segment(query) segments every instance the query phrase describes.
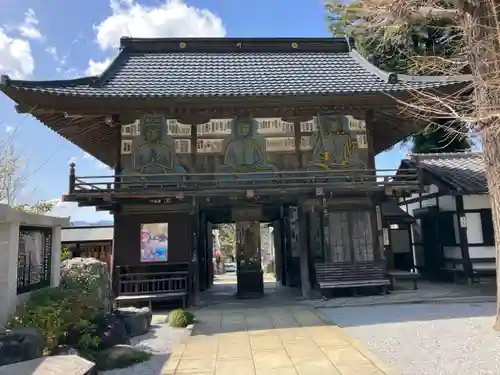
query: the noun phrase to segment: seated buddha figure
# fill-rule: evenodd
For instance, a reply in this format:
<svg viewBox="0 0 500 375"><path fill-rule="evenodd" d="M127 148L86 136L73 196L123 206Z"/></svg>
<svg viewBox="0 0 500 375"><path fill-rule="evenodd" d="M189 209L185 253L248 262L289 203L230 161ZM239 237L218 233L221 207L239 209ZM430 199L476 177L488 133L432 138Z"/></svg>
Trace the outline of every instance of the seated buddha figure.
<svg viewBox="0 0 500 375"><path fill-rule="evenodd" d="M143 180L152 181L181 180L183 176L169 176L169 174L182 173L186 173L185 168L177 164L174 139L166 133L166 125L164 121L149 123L143 119L141 122L141 136L133 140L132 151L132 166L122 172L129 175L133 179L136 174L156 175L144 177Z"/></svg>
<svg viewBox="0 0 500 375"><path fill-rule="evenodd" d="M321 115L320 113L317 117L318 125L318 130L313 134L312 139L313 150L312 161L309 163L308 170L321 170L351 168L360 168L364 167L362 162L359 157L357 145L357 141L353 140L349 130L348 118L344 116L327 114Z"/></svg>
<svg viewBox="0 0 500 375"><path fill-rule="evenodd" d="M276 171L276 167L272 164L266 163L265 144L265 139L256 133L257 126L257 122L253 119L249 117L240 117L232 120L232 134L224 142L223 148L224 150L224 163L218 168L218 172L237 173L262 172L272 172ZM233 178L243 179L262 178L265 176L272 177L268 175L259 175L254 174L248 175L229 176Z"/></svg>

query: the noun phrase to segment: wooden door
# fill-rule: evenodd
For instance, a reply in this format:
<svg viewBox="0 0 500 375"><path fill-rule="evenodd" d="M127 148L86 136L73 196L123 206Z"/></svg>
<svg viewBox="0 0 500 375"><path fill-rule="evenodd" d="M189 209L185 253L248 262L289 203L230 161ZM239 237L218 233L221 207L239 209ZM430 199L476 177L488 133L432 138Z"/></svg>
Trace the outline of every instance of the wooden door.
<svg viewBox="0 0 500 375"><path fill-rule="evenodd" d="M347 262L354 263L359 262L374 261L374 251L371 212L366 210L357 210L355 211L337 211L329 213L328 222L328 229L329 241L325 241L325 244L329 245L325 250L325 257L327 262Z"/></svg>

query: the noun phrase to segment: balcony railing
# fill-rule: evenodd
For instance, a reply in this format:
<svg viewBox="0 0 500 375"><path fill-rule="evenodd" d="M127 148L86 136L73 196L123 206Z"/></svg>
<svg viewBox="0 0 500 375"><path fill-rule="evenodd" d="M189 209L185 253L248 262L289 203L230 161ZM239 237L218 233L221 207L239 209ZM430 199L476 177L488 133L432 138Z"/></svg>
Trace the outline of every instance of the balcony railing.
<svg viewBox="0 0 500 375"><path fill-rule="evenodd" d="M251 172L247 173L214 173L146 174L76 177L74 165L70 171L69 192L70 196L96 197L106 195L106 197L132 197L136 194L145 197L159 197L216 196L244 193L252 191L256 194L281 194L306 192L320 189L336 191L377 191L389 188L397 190L416 190L420 187L416 169L409 169L395 175L396 170L367 170L355 169L312 171Z"/></svg>

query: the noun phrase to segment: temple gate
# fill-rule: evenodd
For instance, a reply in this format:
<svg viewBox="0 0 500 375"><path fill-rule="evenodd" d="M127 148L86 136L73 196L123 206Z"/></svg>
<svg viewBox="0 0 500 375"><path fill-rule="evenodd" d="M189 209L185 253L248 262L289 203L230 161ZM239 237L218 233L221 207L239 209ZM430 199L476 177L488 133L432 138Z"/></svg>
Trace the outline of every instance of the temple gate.
<svg viewBox="0 0 500 375"><path fill-rule="evenodd" d="M46 125L115 170L112 176L79 176L74 164L70 167L69 190L64 200L112 212L115 218L114 245L115 288L119 294L124 279L146 288L160 277L163 293L186 293L194 304L198 291L212 286L212 225L235 221L237 230L238 294L243 297L263 294L259 222L271 222L274 228L277 279L284 285L301 287L303 296L310 297L311 289L324 284L325 276L331 285L349 286L355 269L361 285L371 285L375 274L383 278L380 203L396 191L420 190L415 169L402 176L375 169L375 155L426 125L401 113L397 100L405 100L411 90L439 90L446 95L463 86L464 77L410 77L380 71L357 53L352 40L341 38L262 38L240 39L225 38L147 39L122 38L120 55L101 76L65 81L29 82L2 77L1 90L16 102L18 111L30 113Z"/></svg>

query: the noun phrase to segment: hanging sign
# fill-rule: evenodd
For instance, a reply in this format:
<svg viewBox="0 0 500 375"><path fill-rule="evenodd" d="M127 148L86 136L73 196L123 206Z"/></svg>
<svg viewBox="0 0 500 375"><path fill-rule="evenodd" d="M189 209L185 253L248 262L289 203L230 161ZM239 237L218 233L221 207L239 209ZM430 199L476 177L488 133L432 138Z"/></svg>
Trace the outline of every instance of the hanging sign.
<svg viewBox="0 0 500 375"><path fill-rule="evenodd" d="M465 228L467 227L467 223L466 218L465 216L460 216L460 224L461 228Z"/></svg>

